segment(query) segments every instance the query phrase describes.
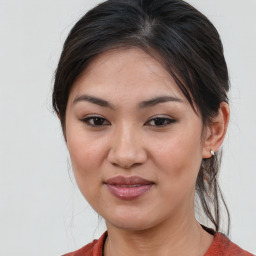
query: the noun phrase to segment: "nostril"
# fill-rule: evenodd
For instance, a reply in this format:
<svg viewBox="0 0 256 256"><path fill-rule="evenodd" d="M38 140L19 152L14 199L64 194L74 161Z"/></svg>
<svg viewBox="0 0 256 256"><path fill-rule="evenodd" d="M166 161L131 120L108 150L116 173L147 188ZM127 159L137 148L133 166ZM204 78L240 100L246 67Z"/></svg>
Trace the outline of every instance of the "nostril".
<svg viewBox="0 0 256 256"><path fill-rule="evenodd" d="M143 149L142 148L140 153L137 149L137 151L129 152L123 152L111 150L108 155L108 160L112 165L116 167L120 167L128 170L129 169L141 164L145 162L147 158L147 156Z"/></svg>
<svg viewBox="0 0 256 256"><path fill-rule="evenodd" d="M116 156L115 157L109 158L110 162L115 166L117 167L121 167L125 169L129 169L133 166L137 164L139 163L137 163L135 158L131 158L131 157L129 158L128 156L125 158L120 157Z"/></svg>
<svg viewBox="0 0 256 256"><path fill-rule="evenodd" d="M108 160L112 165L120 167L125 169L129 169L135 166L143 163L147 159L147 155L145 150L143 141L141 141L136 131L126 126L115 131L115 137L112 138L110 146L108 153Z"/></svg>

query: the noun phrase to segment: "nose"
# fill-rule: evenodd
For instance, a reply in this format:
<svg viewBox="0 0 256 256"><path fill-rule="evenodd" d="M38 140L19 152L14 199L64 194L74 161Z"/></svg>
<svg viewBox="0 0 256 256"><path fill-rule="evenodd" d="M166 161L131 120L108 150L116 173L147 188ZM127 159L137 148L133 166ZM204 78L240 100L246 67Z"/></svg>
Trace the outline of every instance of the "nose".
<svg viewBox="0 0 256 256"><path fill-rule="evenodd" d="M143 164L147 159L147 154L142 142L141 137L133 128L125 127L121 127L114 132L114 136L111 139L111 147L108 153L108 161L114 165L127 169L128 169L136 165Z"/></svg>

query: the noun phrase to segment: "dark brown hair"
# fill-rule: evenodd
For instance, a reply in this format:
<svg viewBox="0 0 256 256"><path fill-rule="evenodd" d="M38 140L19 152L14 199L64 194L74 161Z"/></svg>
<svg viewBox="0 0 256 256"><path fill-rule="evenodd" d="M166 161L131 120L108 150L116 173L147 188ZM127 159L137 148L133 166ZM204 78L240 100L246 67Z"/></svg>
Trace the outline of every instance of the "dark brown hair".
<svg viewBox="0 0 256 256"><path fill-rule="evenodd" d="M74 82L96 56L110 49L135 47L139 47L154 57L159 59L175 80L178 86L193 108L201 115L205 127L218 112L221 102L228 102L227 93L229 89L229 83L228 72L223 52L223 47L217 30L205 16L183 0L108 0L86 13L75 25L70 32L65 42L56 72L53 94L53 108L59 114L64 134L65 136L65 113L70 90ZM228 220L228 234L230 227L230 215L218 183L218 176L220 157L217 153L214 157L202 160L202 165L199 171L196 184L196 192L204 212L214 226L216 231L220 230L221 213L220 208L220 198L225 207Z"/></svg>

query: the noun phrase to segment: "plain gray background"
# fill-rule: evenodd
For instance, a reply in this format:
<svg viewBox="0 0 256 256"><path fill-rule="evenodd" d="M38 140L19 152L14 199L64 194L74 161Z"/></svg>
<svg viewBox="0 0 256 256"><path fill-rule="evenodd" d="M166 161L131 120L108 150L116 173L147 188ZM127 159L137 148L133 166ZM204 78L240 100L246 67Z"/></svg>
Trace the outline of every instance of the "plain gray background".
<svg viewBox="0 0 256 256"><path fill-rule="evenodd" d="M0 245L0 255L11 256L51 256L77 249L100 235L104 228L104 224L87 204L76 187L69 164L69 159L58 120L51 110L51 93L53 75L64 40L72 26L84 12L100 1L78 0L46 0L42 1L22 0L0 0ZM232 220L231 239L246 250L256 253L255 231L256 227L255 213L256 209L256 165L255 161L256 129L256 88L255 83L256 63L256 33L255 29L256 19L256 0L188 0L212 21L220 33L224 46L226 59L229 67L232 89L230 93L231 119L229 130L224 146L224 159L220 177L222 188L231 213Z"/></svg>

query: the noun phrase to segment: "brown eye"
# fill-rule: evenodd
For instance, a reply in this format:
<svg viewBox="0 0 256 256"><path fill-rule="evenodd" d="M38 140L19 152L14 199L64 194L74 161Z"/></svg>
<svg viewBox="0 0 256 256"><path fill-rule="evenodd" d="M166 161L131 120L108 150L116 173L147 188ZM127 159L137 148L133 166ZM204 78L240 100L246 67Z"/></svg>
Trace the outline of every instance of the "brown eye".
<svg viewBox="0 0 256 256"><path fill-rule="evenodd" d="M147 125L154 126L162 127L165 126L170 125L170 124L175 122L175 120L173 119L161 117L157 117L157 118L152 119L147 122Z"/></svg>
<svg viewBox="0 0 256 256"><path fill-rule="evenodd" d="M82 119L82 123L83 122L87 125L95 127L99 126L110 125L110 124L105 118L96 116L90 116L92 117L88 117L84 119Z"/></svg>

